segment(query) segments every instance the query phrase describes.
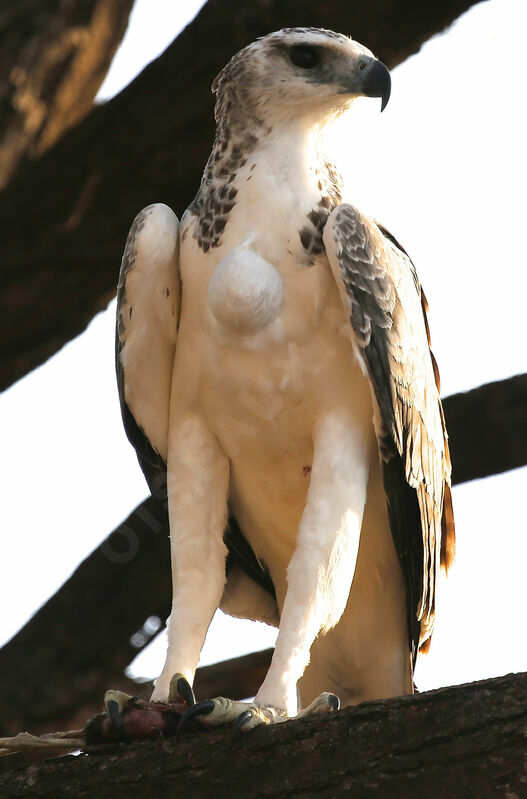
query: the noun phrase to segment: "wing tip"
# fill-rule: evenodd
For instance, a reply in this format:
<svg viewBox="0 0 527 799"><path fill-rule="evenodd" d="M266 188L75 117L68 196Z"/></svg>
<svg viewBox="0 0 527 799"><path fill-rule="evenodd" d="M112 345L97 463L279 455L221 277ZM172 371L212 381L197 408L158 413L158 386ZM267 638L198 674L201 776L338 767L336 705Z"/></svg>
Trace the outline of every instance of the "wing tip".
<svg viewBox="0 0 527 799"><path fill-rule="evenodd" d="M453 509L451 489L449 483L445 482L444 488L443 507L441 522L441 539L440 562L442 568L447 572L454 561L456 545L454 516Z"/></svg>
<svg viewBox="0 0 527 799"><path fill-rule="evenodd" d="M431 637L432 639L431 633L428 637L419 644L419 653L422 654L426 654L429 652L431 644Z"/></svg>

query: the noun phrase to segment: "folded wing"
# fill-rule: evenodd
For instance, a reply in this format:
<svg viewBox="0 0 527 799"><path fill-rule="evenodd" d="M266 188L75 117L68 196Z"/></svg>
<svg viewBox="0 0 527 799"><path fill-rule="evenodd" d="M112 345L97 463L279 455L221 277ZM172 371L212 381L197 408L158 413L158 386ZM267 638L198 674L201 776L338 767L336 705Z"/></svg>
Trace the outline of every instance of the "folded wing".
<svg viewBox="0 0 527 799"><path fill-rule="evenodd" d="M412 263L405 252L385 229L350 205L343 204L333 211L325 227L324 242L330 265L351 323L352 337L369 376L376 409L374 421L378 440L391 529L407 588L410 644L414 658L418 650L430 637L434 621L435 595L439 564L448 565L454 553L454 528L450 490L450 463L444 419L439 392L439 379L436 365L430 350L425 298Z"/></svg>
<svg viewBox="0 0 527 799"><path fill-rule="evenodd" d="M123 255L118 286L117 307L116 362L119 393L124 425L128 437L135 448L152 493L160 497L165 494L169 407L172 373L179 321L181 288L178 264L178 219L167 205L155 204L145 208L137 215L130 230Z"/></svg>

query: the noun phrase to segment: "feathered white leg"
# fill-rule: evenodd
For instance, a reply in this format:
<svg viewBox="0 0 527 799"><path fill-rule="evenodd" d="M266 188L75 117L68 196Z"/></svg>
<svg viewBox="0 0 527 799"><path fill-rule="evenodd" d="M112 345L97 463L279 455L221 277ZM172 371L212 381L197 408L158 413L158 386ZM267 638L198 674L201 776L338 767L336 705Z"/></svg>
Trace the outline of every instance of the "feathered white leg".
<svg viewBox="0 0 527 799"><path fill-rule="evenodd" d="M320 631L328 630L338 622L345 608L354 574L366 495L370 446L363 434L364 426L344 412L323 417L316 424L313 433L314 454L309 491L299 530L296 547L287 571L288 588L281 615L280 629L271 666L255 698L257 704L275 706L294 713L297 699L296 685L309 661L311 645Z"/></svg>
<svg viewBox="0 0 527 799"><path fill-rule="evenodd" d="M167 622L168 650L164 668L156 683L152 697L153 701L168 701L171 677L178 672L191 684L209 624L220 602L225 582L225 559L227 551L222 539L226 523L229 468L228 459L222 451L216 438L196 414L189 414L171 423L168 457L168 489L173 589L172 611Z"/></svg>
<svg viewBox="0 0 527 799"><path fill-rule="evenodd" d="M288 588L281 615L279 633L271 666L252 704L232 702L223 698L201 703L186 714L189 720L200 715L204 725L217 725L231 722L238 717L244 729L285 720L296 713L296 685L309 661L310 648L319 632L330 629L338 622L345 608L354 575L367 487L371 442L362 436L366 426L359 423L359 419L343 412L319 418L313 433L314 455L306 506L301 520L296 547L287 571ZM333 694L322 694L302 714L333 710L338 707L338 700Z"/></svg>

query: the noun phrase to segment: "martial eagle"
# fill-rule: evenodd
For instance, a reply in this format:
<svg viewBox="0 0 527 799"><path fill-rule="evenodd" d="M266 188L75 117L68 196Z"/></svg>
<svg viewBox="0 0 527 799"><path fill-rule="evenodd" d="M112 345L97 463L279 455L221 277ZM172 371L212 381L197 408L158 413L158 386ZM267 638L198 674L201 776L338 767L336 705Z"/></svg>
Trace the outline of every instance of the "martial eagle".
<svg viewBox="0 0 527 799"><path fill-rule="evenodd" d="M166 662L151 699L162 702L180 696L193 705L192 682L208 626L218 606L231 615L273 623L280 628L270 669L251 704L219 699L197 704L187 713L213 725L236 720L246 728L309 712L363 701L413 692L414 661L432 633L439 566L452 560L454 542L449 455L435 362L430 351L425 299L413 263L392 234L353 205L353 186L346 186L325 144L325 130L361 96L382 98L382 109L390 97L390 72L367 48L340 34L315 28L292 28L267 35L237 53L215 80L217 133L198 193L180 221L165 204L149 205L134 220L125 249L118 288L117 370L124 424L152 490L168 494L173 581Z"/></svg>

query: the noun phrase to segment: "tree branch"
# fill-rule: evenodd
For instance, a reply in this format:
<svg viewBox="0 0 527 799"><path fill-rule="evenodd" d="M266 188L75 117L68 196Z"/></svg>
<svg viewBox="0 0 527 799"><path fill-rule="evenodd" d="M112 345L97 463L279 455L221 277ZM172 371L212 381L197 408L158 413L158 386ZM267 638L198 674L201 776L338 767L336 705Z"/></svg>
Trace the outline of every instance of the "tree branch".
<svg viewBox="0 0 527 799"><path fill-rule="evenodd" d="M2 40L0 57L0 189L6 186L22 160L37 158L59 140L65 131L77 125L92 110L94 98L126 29L133 0L74 0L68 3L52 0L43 3L33 0L4 0L0 14L0 36Z"/></svg>
<svg viewBox="0 0 527 799"><path fill-rule="evenodd" d="M0 197L0 225L3 232L0 282L2 289L0 320L0 390L42 362L86 326L97 311L102 310L114 294L121 254L129 226L138 209L153 201L164 201L181 214L196 192L212 140L213 120L210 86L216 73L240 47L271 30L290 25L317 25L353 33L354 37L368 46L391 67L418 50L421 44L474 4L474 0L442 0L427 5L413 0L372 0L368 3L350 3L346 0L269 0L249 0L235 4L230 0L209 0L199 15L158 60L148 67L127 89L107 105L96 109L30 166L25 163Z"/></svg>
<svg viewBox="0 0 527 799"><path fill-rule="evenodd" d="M0 777L0 795L3 788L11 798L60 799L66 797L128 798L139 797L196 797L217 799L248 796L313 797L352 797L358 799L406 799L410 796L431 799L474 796L478 799L525 797L525 732L527 721L527 674L519 674L417 695L373 702L318 718L295 721L242 734L241 740L231 748L229 730L188 734L179 744L172 740L96 747L83 756L55 759Z"/></svg>
<svg viewBox="0 0 527 799"><path fill-rule="evenodd" d="M444 408L450 443L453 468L453 482L457 484L527 465L527 373L504 380L484 385L468 392L452 395L444 400Z"/></svg>

